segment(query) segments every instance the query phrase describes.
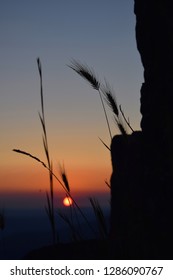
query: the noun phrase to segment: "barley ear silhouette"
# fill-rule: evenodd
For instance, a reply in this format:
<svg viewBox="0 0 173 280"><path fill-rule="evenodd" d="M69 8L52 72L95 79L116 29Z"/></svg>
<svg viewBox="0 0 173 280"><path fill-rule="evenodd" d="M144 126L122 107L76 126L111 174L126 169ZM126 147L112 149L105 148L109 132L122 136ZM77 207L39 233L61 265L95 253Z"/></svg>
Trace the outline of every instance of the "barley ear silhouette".
<svg viewBox="0 0 173 280"><path fill-rule="evenodd" d="M93 70L86 65L82 64L79 62L75 60L72 60L71 63L72 64L67 66L69 67L82 77L83 79L87 80L92 87L96 90L98 91L100 99L104 113L108 129L109 134L112 141L112 135L108 118L106 110L103 99L102 94L100 87L100 83L96 77L96 76Z"/></svg>

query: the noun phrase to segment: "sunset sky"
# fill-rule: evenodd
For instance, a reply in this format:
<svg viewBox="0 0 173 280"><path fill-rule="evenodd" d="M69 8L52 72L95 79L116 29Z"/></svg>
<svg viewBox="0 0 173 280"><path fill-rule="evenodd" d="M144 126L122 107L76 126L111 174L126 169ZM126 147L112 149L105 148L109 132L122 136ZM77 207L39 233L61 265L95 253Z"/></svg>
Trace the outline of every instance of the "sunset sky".
<svg viewBox="0 0 173 280"><path fill-rule="evenodd" d="M110 180L111 170L111 161L109 151L99 142L99 136L107 145L111 145L103 112L98 95L87 83L67 66L73 58L89 65L95 72L101 81L107 79L115 91L118 103L121 104L126 116L130 118L131 124L134 129L140 129L140 89L143 78L143 71L135 40L135 17L133 11L133 0L50 0L8 0L1 1L0 20L0 62L0 126L1 130L0 161L0 205L20 207L37 205L38 201L43 204L45 191L49 186L48 173L38 162L19 154L12 152L14 148L24 150L46 161L42 144L42 132L38 114L41 109L40 104L39 79L36 60L39 56L42 62L46 120L50 152L54 167L54 171L59 177L59 165L64 163L70 184L72 193L80 200L82 196L100 196L104 194L109 194L109 190L103 181ZM64 196L58 182L55 181L55 188L58 199ZM119 133L113 121L111 113L109 113L113 135Z"/></svg>

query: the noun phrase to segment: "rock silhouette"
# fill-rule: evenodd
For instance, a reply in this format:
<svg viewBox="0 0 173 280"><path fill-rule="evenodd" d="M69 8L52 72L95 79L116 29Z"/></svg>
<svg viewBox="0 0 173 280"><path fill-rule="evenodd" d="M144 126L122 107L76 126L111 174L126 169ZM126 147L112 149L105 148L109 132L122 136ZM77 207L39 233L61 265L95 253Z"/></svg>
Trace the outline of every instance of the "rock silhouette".
<svg viewBox="0 0 173 280"><path fill-rule="evenodd" d="M127 136L120 135L113 138L111 147L111 151L113 171L111 181L111 253L113 258L132 259L136 258L141 259L173 259L173 205L172 201L173 197L173 112L172 108L173 100L173 21L172 17L173 9L173 3L169 0L164 1L146 0L135 0L134 11L136 15L136 36L137 46L144 69L144 82L141 88L141 110L142 116L141 127L142 131L133 133Z"/></svg>

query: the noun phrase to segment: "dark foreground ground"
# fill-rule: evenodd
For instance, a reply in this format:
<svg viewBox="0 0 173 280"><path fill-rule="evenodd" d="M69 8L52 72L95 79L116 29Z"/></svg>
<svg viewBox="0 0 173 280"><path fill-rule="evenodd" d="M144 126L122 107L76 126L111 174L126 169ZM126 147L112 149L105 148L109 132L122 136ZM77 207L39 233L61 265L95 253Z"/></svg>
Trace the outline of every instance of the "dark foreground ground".
<svg viewBox="0 0 173 280"><path fill-rule="evenodd" d="M78 242L68 243L62 243L55 246L46 246L36 250L34 250L24 256L24 259L31 260L41 260L48 259L57 260L57 259L61 260L65 259L76 260L80 259L81 260L90 259L99 260L110 259L108 242L106 241L93 240L95 239L92 240L87 240Z"/></svg>
<svg viewBox="0 0 173 280"><path fill-rule="evenodd" d="M87 240L78 242L66 243L61 243L55 246L45 246L35 250L31 251L25 255L23 259L32 260L92 260L109 260L113 259L122 260L172 260L173 258L173 251L169 245L164 239L163 242L165 241L165 246L162 244L156 248L154 244L147 244L148 248L147 247L145 253L141 251L135 250L138 248L133 248L132 244L129 244L132 249L131 251L127 251L128 247L120 247L107 240L99 240L91 239Z"/></svg>

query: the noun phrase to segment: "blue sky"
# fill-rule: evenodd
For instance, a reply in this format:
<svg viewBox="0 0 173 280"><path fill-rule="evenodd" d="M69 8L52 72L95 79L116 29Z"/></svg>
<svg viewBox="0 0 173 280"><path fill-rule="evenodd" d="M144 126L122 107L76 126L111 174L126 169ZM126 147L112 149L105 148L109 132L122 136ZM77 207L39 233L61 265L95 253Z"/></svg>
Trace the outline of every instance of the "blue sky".
<svg viewBox="0 0 173 280"><path fill-rule="evenodd" d="M0 22L1 39L0 50L0 93L1 97L0 108L0 125L2 133L0 151L2 156L0 164L1 168L1 188L12 186L14 180L16 186L25 184L19 178L22 172L26 177L26 173L34 168L28 159L24 159L10 151L14 148L24 149L43 158L43 154L41 142L41 129L37 114L40 109L39 90L39 80L36 62L38 56L42 60L46 113L50 145L55 165L64 160L68 170L73 166L72 171L76 168L83 169L95 166L109 168L108 179L111 173L110 156L100 143L97 137L101 137L109 145L110 141L103 113L97 93L84 81L71 70L67 66L73 58L85 63L94 69L98 77L103 81L105 77L114 88L118 103L121 104L126 116L130 118L131 124L134 129L140 129L140 89L143 79L143 71L135 40L135 16L133 12L133 0L90 0L86 1L80 0L53 0L49 1L33 0L8 0L1 1ZM118 134L117 130L112 120L113 134Z"/></svg>

